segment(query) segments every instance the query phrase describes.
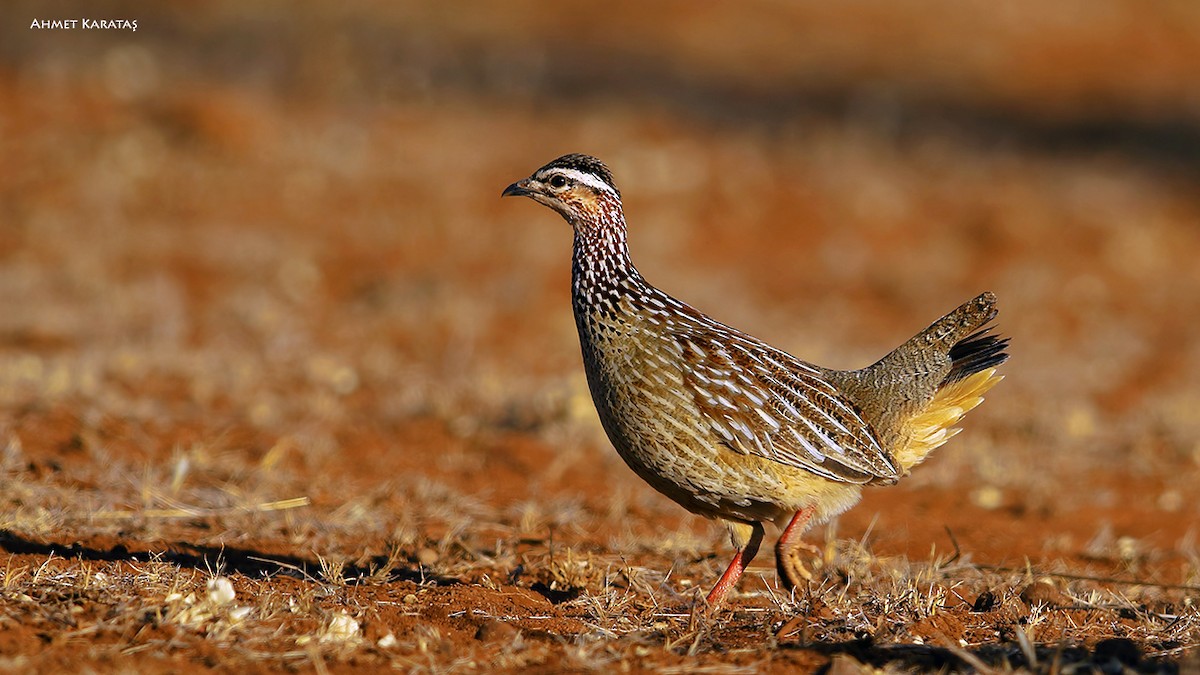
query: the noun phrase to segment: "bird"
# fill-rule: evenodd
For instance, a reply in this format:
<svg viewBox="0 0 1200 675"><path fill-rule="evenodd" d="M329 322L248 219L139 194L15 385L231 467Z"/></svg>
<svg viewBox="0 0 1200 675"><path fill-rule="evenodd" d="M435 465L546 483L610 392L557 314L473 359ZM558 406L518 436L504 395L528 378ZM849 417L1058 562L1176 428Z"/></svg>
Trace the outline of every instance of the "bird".
<svg viewBox="0 0 1200 675"><path fill-rule="evenodd" d="M736 554L705 599L710 609L722 605L760 549L768 522L781 529L774 549L779 584L791 591L811 578L803 554L815 550L800 539L806 528L830 520L859 502L864 486L893 484L960 430L955 426L1003 376L996 369L1007 360L1008 338L995 335L996 295L987 291L959 306L873 364L857 370L837 370L814 365L714 319L648 283L631 261L622 199L611 171L599 158L568 153L502 190L502 196L525 196L559 213L573 229L571 299L589 390L606 436L629 468L653 488L694 514L725 523Z"/></svg>

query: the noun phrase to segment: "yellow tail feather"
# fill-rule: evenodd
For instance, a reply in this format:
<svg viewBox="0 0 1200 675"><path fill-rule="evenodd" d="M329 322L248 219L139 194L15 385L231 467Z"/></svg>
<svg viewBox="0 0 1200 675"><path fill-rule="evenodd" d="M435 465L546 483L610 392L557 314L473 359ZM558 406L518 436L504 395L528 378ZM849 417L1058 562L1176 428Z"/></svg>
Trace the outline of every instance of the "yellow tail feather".
<svg viewBox="0 0 1200 675"><path fill-rule="evenodd" d="M929 453L946 442L961 430L953 427L964 415L983 401L983 394L1004 378L993 368L989 368L942 387L924 409L912 417L905 425L902 439L908 439L894 454L896 463L905 471L924 460Z"/></svg>

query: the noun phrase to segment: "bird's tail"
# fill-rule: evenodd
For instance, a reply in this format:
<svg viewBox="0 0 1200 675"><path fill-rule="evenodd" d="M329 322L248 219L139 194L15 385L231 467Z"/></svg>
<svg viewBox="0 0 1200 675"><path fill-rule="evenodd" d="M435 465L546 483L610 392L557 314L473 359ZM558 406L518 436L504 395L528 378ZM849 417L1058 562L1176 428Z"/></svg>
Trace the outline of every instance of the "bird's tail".
<svg viewBox="0 0 1200 675"><path fill-rule="evenodd" d="M996 368L1007 359L1007 339L992 335L987 325L997 315L996 296L986 291L947 314L871 366L855 371L831 371L829 375L858 406L884 446L891 450L894 462L902 475L959 431L954 426L969 411L981 403L983 394L1002 379Z"/></svg>
<svg viewBox="0 0 1200 675"><path fill-rule="evenodd" d="M908 440L895 450L894 459L903 472L918 464L943 443L948 441L962 430L955 426L964 415L983 402L983 395L1005 377L995 370L1009 356L1003 351L1007 341L994 336L977 333L950 349L950 357L954 358L948 375L927 405L906 422L900 436Z"/></svg>
<svg viewBox="0 0 1200 675"><path fill-rule="evenodd" d="M990 328L983 328L953 343L949 349L950 368L937 387L932 399L907 419L899 436L903 440L894 453L895 462L904 472L924 460L927 455L961 431L956 425L966 413L982 403L984 394L999 382L1004 376L997 373L997 367L1009 358L1005 350L1009 340L992 335ZM956 314L981 300L977 298L949 315L930 328L932 332L943 322L953 322ZM989 321L995 316L995 310L990 308L976 327Z"/></svg>

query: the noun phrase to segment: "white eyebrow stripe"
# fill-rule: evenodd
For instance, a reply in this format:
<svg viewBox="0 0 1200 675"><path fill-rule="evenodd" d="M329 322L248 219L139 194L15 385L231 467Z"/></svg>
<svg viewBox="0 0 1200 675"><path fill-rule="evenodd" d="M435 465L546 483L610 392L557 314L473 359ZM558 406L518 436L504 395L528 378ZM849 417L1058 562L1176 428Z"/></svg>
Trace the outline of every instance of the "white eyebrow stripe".
<svg viewBox="0 0 1200 675"><path fill-rule="evenodd" d="M548 173L557 173L583 184L598 190L602 190L612 194L615 198L616 194L615 189L594 175L573 169L559 168L553 168Z"/></svg>

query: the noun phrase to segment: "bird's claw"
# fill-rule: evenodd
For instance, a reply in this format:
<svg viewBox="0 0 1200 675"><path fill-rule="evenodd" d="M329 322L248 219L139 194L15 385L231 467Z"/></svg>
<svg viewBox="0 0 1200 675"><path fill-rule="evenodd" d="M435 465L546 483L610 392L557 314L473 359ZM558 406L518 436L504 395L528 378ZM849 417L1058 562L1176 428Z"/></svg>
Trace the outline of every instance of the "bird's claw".
<svg viewBox="0 0 1200 675"><path fill-rule="evenodd" d="M820 557L821 551L818 547L802 542L797 542L782 556L782 560L778 560L778 572L785 589L789 591L812 580L813 575L806 565L803 559L803 554L807 553L809 557Z"/></svg>

